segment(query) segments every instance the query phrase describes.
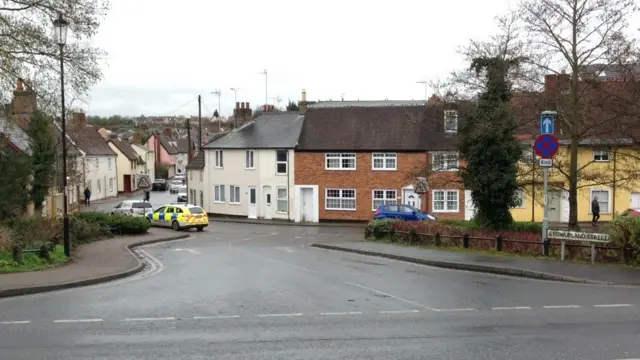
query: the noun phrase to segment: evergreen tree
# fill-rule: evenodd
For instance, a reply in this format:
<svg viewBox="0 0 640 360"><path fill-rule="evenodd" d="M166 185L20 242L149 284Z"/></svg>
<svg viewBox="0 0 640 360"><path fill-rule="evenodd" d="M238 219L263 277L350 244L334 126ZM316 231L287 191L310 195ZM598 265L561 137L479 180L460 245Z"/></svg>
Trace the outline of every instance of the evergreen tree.
<svg viewBox="0 0 640 360"><path fill-rule="evenodd" d="M30 201L29 184L31 174L30 159L23 153L17 153L4 142L0 142L0 174L0 182L3 186L0 186L0 219L5 220L23 215Z"/></svg>
<svg viewBox="0 0 640 360"><path fill-rule="evenodd" d="M290 99L289 102L287 106L286 107L286 111L299 111L299 105L292 101Z"/></svg>
<svg viewBox="0 0 640 360"><path fill-rule="evenodd" d="M55 179L57 152L57 141L54 135L54 127L51 119L48 118L39 112L35 112L30 119L27 131L29 138L29 146L31 150L31 160L32 178L30 195L36 211L41 211L43 203Z"/></svg>
<svg viewBox="0 0 640 360"><path fill-rule="evenodd" d="M494 57L490 58L480 57L473 60L471 66L477 76L484 77L486 91L480 94L477 107L469 117L466 124L462 124L459 148L462 157L468 165L460 172L466 189L471 189L474 204L477 210L476 221L489 228L503 228L511 224L513 220L509 209L517 205L516 193L519 188L517 178L519 161L522 155L522 149L515 136L517 124L510 108L511 84L507 77L509 69L519 64L519 59L506 60L502 58Z"/></svg>

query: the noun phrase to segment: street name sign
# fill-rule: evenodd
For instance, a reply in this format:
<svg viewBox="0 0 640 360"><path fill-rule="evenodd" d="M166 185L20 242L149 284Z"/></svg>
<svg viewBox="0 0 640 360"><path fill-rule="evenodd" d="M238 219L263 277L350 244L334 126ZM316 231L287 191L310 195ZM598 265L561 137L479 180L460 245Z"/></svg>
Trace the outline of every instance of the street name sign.
<svg viewBox="0 0 640 360"><path fill-rule="evenodd" d="M550 159L543 158L539 159L539 166L543 168L551 168L553 165L553 159Z"/></svg>
<svg viewBox="0 0 640 360"><path fill-rule="evenodd" d="M609 243L611 239L609 234L597 233L581 232L561 230L557 230L549 229L547 232L547 238L552 239L566 240L575 241L580 241L600 243Z"/></svg>

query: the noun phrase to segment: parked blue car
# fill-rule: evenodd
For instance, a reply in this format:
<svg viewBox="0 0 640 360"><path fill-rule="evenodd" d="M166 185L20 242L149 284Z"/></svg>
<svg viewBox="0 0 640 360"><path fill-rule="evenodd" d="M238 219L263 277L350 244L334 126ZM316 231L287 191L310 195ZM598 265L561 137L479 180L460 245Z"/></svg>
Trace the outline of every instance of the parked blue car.
<svg viewBox="0 0 640 360"><path fill-rule="evenodd" d="M374 220L383 219L397 219L407 221L419 221L436 220L435 216L425 213L419 210L412 206L400 204L401 205L381 205L376 211L374 215Z"/></svg>

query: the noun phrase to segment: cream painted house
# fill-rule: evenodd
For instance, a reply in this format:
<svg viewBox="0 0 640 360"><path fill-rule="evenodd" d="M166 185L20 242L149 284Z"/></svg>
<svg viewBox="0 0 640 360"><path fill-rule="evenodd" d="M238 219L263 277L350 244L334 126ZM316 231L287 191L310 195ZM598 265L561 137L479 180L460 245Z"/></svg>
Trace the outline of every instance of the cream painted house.
<svg viewBox="0 0 640 360"><path fill-rule="evenodd" d="M135 179L135 174L138 174L138 166L141 162L140 156L138 154L129 143L114 139L110 139L108 143L111 148L117 155L117 184L119 193L129 193L137 191L138 189Z"/></svg>
<svg viewBox="0 0 640 360"><path fill-rule="evenodd" d="M204 208L208 213L255 218L293 220L294 198L294 150L305 118L297 112L272 112L263 114L236 130L224 134L203 147L203 184ZM198 184L194 179L194 189Z"/></svg>
<svg viewBox="0 0 640 360"><path fill-rule="evenodd" d="M199 152L186 166L188 192L189 198L188 202L191 204L200 206L207 211L207 207L205 205L205 200L210 194L209 188L205 185L208 181L208 174L205 173L205 161L204 152Z"/></svg>
<svg viewBox="0 0 640 360"><path fill-rule="evenodd" d="M142 173L148 175L151 180L155 179L155 151L151 150L143 145L135 144L131 144L131 146L136 152L142 160L143 164L142 163L138 164L137 169L138 174Z"/></svg>

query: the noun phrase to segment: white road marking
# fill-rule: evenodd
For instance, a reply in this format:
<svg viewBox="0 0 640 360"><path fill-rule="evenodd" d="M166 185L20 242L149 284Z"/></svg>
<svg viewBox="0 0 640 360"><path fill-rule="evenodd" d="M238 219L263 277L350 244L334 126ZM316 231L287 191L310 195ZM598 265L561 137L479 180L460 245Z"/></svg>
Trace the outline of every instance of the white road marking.
<svg viewBox="0 0 640 360"><path fill-rule="evenodd" d="M187 249L188 252L195 254L199 254L201 253L193 249Z"/></svg>
<svg viewBox="0 0 640 360"><path fill-rule="evenodd" d="M434 309L419 303L394 295L378 290L352 282L343 282L346 284L377 293L381 295L387 296L400 301L425 309L434 311Z"/></svg>
<svg viewBox="0 0 640 360"><path fill-rule="evenodd" d="M238 318L241 316L239 315L221 315L219 316L197 316L193 317L193 319L198 320L206 320L221 319L225 319Z"/></svg>
<svg viewBox="0 0 640 360"><path fill-rule="evenodd" d="M128 318L123 321L127 321L130 322L135 321L167 321L176 320L176 318L174 317L160 317L156 318Z"/></svg>
<svg viewBox="0 0 640 360"><path fill-rule="evenodd" d="M472 308L451 308L449 309L431 309L432 311L439 312L456 312L471 311L475 311L478 309Z"/></svg>
<svg viewBox="0 0 640 360"><path fill-rule="evenodd" d="M301 313L287 313L283 314L262 314L256 315L259 317L287 317L300 316L304 315Z"/></svg>
<svg viewBox="0 0 640 360"><path fill-rule="evenodd" d="M493 307L492 310L530 310L533 308L526 306L519 306L515 307Z"/></svg>
<svg viewBox="0 0 640 360"><path fill-rule="evenodd" d="M635 305L629 304L603 304L601 305L594 305L594 307L601 307L605 308L614 307L632 307Z"/></svg>
<svg viewBox="0 0 640 360"><path fill-rule="evenodd" d="M320 315L327 316L332 316L349 315L360 315L364 313L360 312L327 312L325 313L320 313Z"/></svg>
<svg viewBox="0 0 640 360"><path fill-rule="evenodd" d="M8 324L6 325L17 324L28 324L32 321L25 320L21 320L23 321L3 321L2 324Z"/></svg>
<svg viewBox="0 0 640 360"><path fill-rule="evenodd" d="M86 323L97 322L101 322L104 320L102 319L64 319L62 320L55 320L52 322L57 323Z"/></svg>
<svg viewBox="0 0 640 360"><path fill-rule="evenodd" d="M543 306L543 308L548 309L556 309L573 308L579 308L582 306L576 305L551 305L549 306Z"/></svg>
<svg viewBox="0 0 640 360"><path fill-rule="evenodd" d="M396 314L413 313L417 313L420 311L418 310L398 310L394 311L380 311L381 314Z"/></svg>
<svg viewBox="0 0 640 360"><path fill-rule="evenodd" d="M285 247L277 247L278 250L285 251L291 253L293 253L293 250L289 249L291 248Z"/></svg>

